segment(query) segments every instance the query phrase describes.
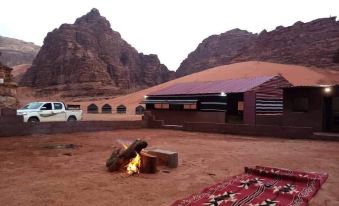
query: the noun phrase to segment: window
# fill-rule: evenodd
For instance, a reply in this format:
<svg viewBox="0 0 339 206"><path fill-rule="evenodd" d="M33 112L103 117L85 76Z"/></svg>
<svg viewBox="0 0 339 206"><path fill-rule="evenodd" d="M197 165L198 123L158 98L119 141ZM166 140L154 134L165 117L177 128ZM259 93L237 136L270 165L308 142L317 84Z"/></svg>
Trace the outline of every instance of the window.
<svg viewBox="0 0 339 206"><path fill-rule="evenodd" d="M20 109L37 109L43 104L38 102L34 102L29 104L28 104L22 108Z"/></svg>
<svg viewBox="0 0 339 206"><path fill-rule="evenodd" d="M48 103L44 104L41 108L41 110L52 110L52 104L51 103Z"/></svg>
<svg viewBox="0 0 339 206"><path fill-rule="evenodd" d="M108 104L106 104L102 106L102 113L112 113L112 107Z"/></svg>
<svg viewBox="0 0 339 206"><path fill-rule="evenodd" d="M4 79L2 78L0 78L0 84L4 84Z"/></svg>
<svg viewBox="0 0 339 206"><path fill-rule="evenodd" d="M172 104L169 106L171 110L183 110L184 109L184 105L180 104Z"/></svg>
<svg viewBox="0 0 339 206"><path fill-rule="evenodd" d="M239 101L237 107L238 112L239 111L243 111L244 109L244 102L243 101Z"/></svg>
<svg viewBox="0 0 339 206"><path fill-rule="evenodd" d="M87 112L90 113L98 113L98 109L97 105L93 104L90 104L87 108Z"/></svg>
<svg viewBox="0 0 339 206"><path fill-rule="evenodd" d="M309 109L309 103L308 98L295 98L293 101L293 105L292 110L295 112L307 112Z"/></svg>
<svg viewBox="0 0 339 206"><path fill-rule="evenodd" d="M169 109L169 104L154 104L154 108L157 109Z"/></svg>
<svg viewBox="0 0 339 206"><path fill-rule="evenodd" d="M63 107L61 103L54 103L54 109L57 110L61 110Z"/></svg>
<svg viewBox="0 0 339 206"><path fill-rule="evenodd" d="M154 108L157 109L161 109L162 108L162 104L154 104Z"/></svg>
<svg viewBox="0 0 339 206"><path fill-rule="evenodd" d="M196 104L185 104L184 107L185 110L193 110L197 109L197 108Z"/></svg>
<svg viewBox="0 0 339 206"><path fill-rule="evenodd" d="M119 105L118 107L117 105L116 111L117 109L117 113L122 114L126 113L127 108L125 108L127 107L123 105Z"/></svg>

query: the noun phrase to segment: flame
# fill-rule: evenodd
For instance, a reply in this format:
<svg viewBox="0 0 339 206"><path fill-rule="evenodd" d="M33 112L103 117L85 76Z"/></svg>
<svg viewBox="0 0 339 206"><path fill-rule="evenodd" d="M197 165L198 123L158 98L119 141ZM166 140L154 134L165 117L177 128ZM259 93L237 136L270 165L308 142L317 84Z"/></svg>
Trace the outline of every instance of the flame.
<svg viewBox="0 0 339 206"><path fill-rule="evenodd" d="M140 155L136 152L136 157L135 157L132 159L130 161L126 166L126 168L127 174L132 175L136 173L139 173L140 171L141 163L141 159ZM127 147L124 143L123 146L126 150L127 148Z"/></svg>
<svg viewBox="0 0 339 206"><path fill-rule="evenodd" d="M129 163L126 168L127 168L127 172L130 176L131 175L135 173L139 173L139 171L141 164L141 159L139 154L137 153L136 152L136 157L132 159Z"/></svg>

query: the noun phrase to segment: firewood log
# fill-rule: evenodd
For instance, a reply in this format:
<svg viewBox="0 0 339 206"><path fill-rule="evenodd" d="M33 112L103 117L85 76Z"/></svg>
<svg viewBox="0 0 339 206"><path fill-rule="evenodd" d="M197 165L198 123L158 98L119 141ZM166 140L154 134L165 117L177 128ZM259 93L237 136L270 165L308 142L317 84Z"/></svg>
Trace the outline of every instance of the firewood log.
<svg viewBox="0 0 339 206"><path fill-rule="evenodd" d="M147 153L143 152L141 152L141 167L140 171L143 173L150 173L152 174L157 172L157 157Z"/></svg>
<svg viewBox="0 0 339 206"><path fill-rule="evenodd" d="M106 162L106 166L110 172L117 171L123 168L129 161L135 157L136 157L136 153L140 153L142 149L146 148L147 146L147 142L143 140L138 139L136 140L124 150L122 149L114 148L112 153L110 157Z"/></svg>

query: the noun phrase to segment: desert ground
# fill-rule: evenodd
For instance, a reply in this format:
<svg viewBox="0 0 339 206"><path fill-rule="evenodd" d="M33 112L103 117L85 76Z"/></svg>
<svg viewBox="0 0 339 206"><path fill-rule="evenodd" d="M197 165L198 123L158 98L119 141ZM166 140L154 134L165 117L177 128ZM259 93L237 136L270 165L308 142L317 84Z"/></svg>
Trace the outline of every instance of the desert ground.
<svg viewBox="0 0 339 206"><path fill-rule="evenodd" d="M338 192L339 184L339 142L332 142L284 139L188 132L169 130L140 129L136 130L121 130L106 132L43 135L0 138L0 199L1 205L109 205L128 205L161 206L169 205L176 200L201 191L204 188L234 175L242 173L244 166L261 165L289 168L297 170L310 171L329 172L329 178L318 193L311 201L310 205L329 206L339 205L339 196ZM138 138L142 138L148 141L149 147L153 147L177 151L179 155L179 167L175 169L169 169L165 167L159 167L159 172L155 174L141 174L130 176L122 172L108 173L105 167L105 161L109 156L113 146L118 146L117 140L132 140ZM59 144L75 144L79 146L72 149L51 149L45 147Z"/></svg>

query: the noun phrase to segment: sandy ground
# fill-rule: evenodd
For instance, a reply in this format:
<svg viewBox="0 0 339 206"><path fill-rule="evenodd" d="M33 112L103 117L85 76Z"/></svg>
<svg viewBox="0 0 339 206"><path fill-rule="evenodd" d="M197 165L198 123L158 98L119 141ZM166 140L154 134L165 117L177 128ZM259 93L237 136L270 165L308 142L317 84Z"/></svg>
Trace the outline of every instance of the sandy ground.
<svg viewBox="0 0 339 206"><path fill-rule="evenodd" d="M185 132L181 131L141 129L137 130L120 130L108 132L44 135L37 135L29 137L16 137L0 138L0 205L125 205L160 206L170 205L176 200L197 192L210 185L229 177L243 172L244 165L264 165L310 171L329 172L329 178L318 193L312 200L310 205L329 206L339 205L339 196L338 192L339 182L339 142L330 142L246 137L229 135ZM147 140L150 146L172 150L179 152L179 167L175 169L169 169L161 167L157 174L141 174L129 177L123 173L110 173L106 171L105 162L111 152L112 146L117 145L116 140L121 139L132 140L136 138L143 138ZM44 146L58 143L71 143L81 145L75 149L46 149ZM70 152L72 156L62 155Z"/></svg>

